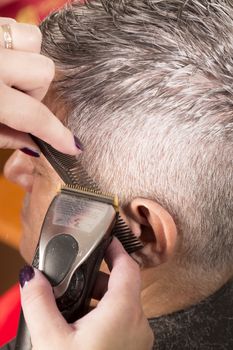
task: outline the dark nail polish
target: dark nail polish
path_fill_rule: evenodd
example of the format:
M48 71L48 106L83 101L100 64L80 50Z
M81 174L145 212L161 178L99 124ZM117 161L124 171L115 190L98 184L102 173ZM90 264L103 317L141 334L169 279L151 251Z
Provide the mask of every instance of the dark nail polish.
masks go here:
M34 270L31 266L27 265L25 266L23 267L25 268L22 268L19 274L19 281L22 288L23 288L26 282L28 282L33 278L35 274Z
M78 149L82 151L84 150L84 148L80 140L75 136L74 137L75 144Z
M40 157L40 153L36 151L26 147L19 150L23 151L22 152L28 155L34 157L38 157L36 158Z

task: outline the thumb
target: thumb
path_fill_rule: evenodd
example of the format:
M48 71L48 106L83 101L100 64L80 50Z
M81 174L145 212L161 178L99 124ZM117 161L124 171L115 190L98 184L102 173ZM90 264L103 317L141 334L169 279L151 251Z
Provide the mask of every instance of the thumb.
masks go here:
M58 339L64 339L71 331L71 329L57 308L53 293L51 286L45 277L40 271L29 266L26 266L21 270L19 278L21 287L21 299L22 307L25 319L31 336L33 348L44 349L48 347L53 348L53 345L57 344Z

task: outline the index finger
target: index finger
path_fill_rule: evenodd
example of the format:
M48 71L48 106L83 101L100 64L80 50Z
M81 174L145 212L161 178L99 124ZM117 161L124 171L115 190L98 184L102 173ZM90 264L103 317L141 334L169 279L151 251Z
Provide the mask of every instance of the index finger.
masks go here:
M1 26L7 24L9 24L11 35L13 42L13 49L16 50L24 51L29 52L40 53L41 49L42 35L38 27L34 25L21 23L18 23L9 19L5 19L1 17L0 16L0 47L4 47L4 32L2 27Z
M29 96L19 91L0 84L0 101L1 109L0 122L16 130L23 132L30 133L45 141L61 152L73 155L80 153L80 148L70 130L67 129L61 122L45 105Z

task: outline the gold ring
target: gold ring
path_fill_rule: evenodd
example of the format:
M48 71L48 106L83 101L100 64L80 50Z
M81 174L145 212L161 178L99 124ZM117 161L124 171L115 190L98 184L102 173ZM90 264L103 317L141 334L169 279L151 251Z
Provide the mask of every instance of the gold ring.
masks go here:
M13 42L11 28L9 24L3 24L5 25L1 25L1 28L3 32L4 47L7 49L13 49Z

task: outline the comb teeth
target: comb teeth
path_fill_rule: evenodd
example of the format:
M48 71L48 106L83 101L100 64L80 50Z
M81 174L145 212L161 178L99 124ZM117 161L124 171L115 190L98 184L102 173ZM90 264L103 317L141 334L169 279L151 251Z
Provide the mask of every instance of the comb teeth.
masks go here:
M76 159L76 164L75 168L73 163L73 168L68 171L70 178L73 182L74 183L79 185L79 186L87 188L100 193L102 192L99 189L99 188L93 180L89 178L89 176L78 161Z
M113 232L113 233L120 241L124 247L128 254L130 254L142 248L143 248L143 246L139 239L135 236L133 234L129 228L120 216L119 215L117 222L114 227Z
M91 179L80 163L76 158L76 157L64 154L56 150L51 146L45 142L34 136L30 135L33 140L39 147L41 151L64 182L66 185L82 187L84 190L94 192L101 196L103 195L96 183ZM117 237L124 247L126 251L130 254L142 248L144 246L137 237L133 235L133 234L129 228L119 215L117 221L113 230L113 234Z

